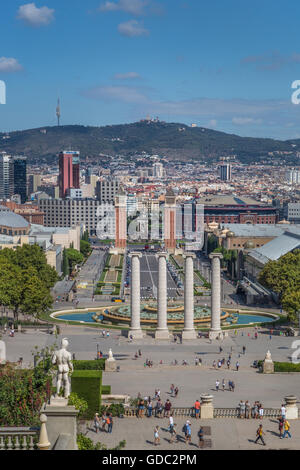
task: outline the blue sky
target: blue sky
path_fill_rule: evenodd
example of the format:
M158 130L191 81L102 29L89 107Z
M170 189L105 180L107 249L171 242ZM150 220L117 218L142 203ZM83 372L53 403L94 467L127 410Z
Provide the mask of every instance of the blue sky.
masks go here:
M267 0L38 0L34 2L21 0L2 0L0 20L0 80L5 81L7 89L7 103L0 106L0 131L34 128L56 124L55 109L58 95L61 101L61 124L107 125L137 121L149 114L170 122L192 123L222 131L242 135L281 138L300 138L300 105L291 104L291 83L300 78L300 53L299 32L300 4L295 1Z

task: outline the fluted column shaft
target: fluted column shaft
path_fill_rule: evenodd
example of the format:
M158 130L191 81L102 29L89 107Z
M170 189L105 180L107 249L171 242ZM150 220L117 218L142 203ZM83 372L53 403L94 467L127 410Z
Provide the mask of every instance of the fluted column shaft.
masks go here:
M219 253L211 253L210 257L212 261L211 277L211 332L217 332L221 331L221 285L220 264L220 260L224 257Z
M161 339L165 339L169 338L169 334L167 324L167 270L166 261L167 253L163 252L157 254L158 262L158 290L157 295L158 311L157 328L156 332L155 337Z
M130 253L131 261L131 294L130 298L131 308L131 331L128 333L134 337L142 337L142 332L140 324L140 316L141 312L140 303L140 261L141 253L137 252Z
M196 339L196 333L194 327L194 264L193 260L195 257L194 253L184 253L185 261L185 269L184 292L184 328L182 334L182 339Z

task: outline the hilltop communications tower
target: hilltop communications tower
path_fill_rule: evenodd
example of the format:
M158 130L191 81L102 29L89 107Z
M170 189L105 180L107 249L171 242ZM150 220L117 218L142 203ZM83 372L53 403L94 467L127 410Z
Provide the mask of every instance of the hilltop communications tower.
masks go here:
M58 97L57 107L56 108L56 113L58 124L59 127L60 125L60 119L61 115L60 106L60 101Z

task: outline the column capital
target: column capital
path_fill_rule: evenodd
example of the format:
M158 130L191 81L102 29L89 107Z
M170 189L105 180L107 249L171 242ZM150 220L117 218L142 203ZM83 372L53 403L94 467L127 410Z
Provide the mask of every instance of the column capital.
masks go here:
M210 259L219 258L219 259L223 259L223 257L222 253L216 252L214 252L210 254L209 257Z
M184 252L183 255L184 258L188 258L190 257L194 259L196 258L196 256L194 252Z
M131 258L132 257L136 257L140 258L142 257L142 253L140 252L130 252L128 256Z
M158 254L157 252L155 256L157 260L158 259L161 257L165 257L166 259L168 256L168 252L158 252Z

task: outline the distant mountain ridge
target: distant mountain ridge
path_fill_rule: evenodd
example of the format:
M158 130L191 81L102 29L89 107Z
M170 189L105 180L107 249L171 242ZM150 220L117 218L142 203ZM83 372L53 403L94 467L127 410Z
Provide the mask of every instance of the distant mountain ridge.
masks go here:
M283 141L266 138L252 138L239 136L201 127L190 127L184 124L176 123L152 122L143 121L130 124L112 125L100 127L73 125L49 127L4 133L0 133L0 150L13 154L22 154L27 155L30 161L34 161L55 156L62 150L68 149L79 150L82 156L96 156L100 154L114 155L119 154L126 154L144 151L148 153L164 155L172 159L180 158L185 159L190 158L204 160L235 154L242 161L248 162L257 161L271 152L293 152L300 151L300 139Z

